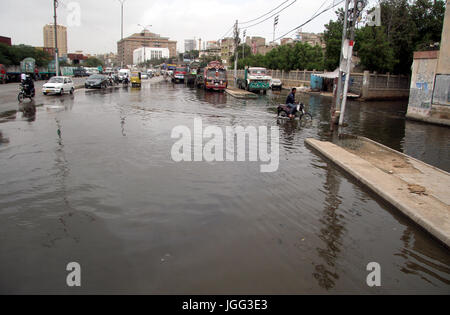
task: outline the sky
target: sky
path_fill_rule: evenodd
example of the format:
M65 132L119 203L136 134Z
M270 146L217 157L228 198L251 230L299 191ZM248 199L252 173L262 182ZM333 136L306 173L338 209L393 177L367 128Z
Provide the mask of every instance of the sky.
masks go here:
M236 20L243 22L257 18L280 5L286 0L124 0L124 37L143 30L142 26L151 25L146 28L153 32L177 41L177 51L184 52L184 39L219 40L232 26ZM95 54L117 52L117 42L120 38L120 0L60 0L57 12L59 24L67 26L68 46L69 53L81 49L84 53ZM0 13L0 36L11 37L13 44L25 44L35 46L43 46L43 25L53 22L53 0L1 0L2 6ZM279 14L279 22L275 36L280 36L290 30L306 21L324 4L323 9L341 0L288 0L285 4L264 18L268 17L294 1L291 6ZM302 28L303 32L323 32L325 23L336 18L334 11L342 4L320 16ZM248 36L261 36L271 40L273 36L273 17L264 22L245 31ZM292 33L287 37L294 37Z

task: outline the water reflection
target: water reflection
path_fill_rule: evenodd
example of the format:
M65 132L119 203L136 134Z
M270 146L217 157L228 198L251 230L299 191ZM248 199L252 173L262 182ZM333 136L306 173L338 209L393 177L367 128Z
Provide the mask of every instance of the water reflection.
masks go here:
M28 122L32 122L36 120L36 106L34 102L34 100L32 100L32 101L28 103L24 103L20 105L19 106L19 111L21 111L23 116Z
M320 231L319 238L324 242L325 248L316 248L319 257L323 258L323 263L314 264L315 266L315 271L313 275L320 287L329 290L333 288L339 278L339 276L336 265L336 261L341 250L343 233L345 229L341 221L340 216L337 211L342 201L339 193L341 178L337 170L331 167L327 164L325 168L326 172L326 179L323 186L325 190L326 194L322 216L319 220L322 225Z

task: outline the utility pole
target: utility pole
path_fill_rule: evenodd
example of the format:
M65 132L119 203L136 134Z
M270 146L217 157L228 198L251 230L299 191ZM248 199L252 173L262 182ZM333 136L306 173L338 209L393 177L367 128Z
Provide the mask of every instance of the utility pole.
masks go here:
M123 68L124 49L123 45L123 2L124 4L125 0L117 0L120 2L121 6L121 43L123 51L122 50L121 57L121 68Z
M59 76L59 58L58 54L57 35L57 18L56 9L58 5L58 0L54 0L54 32L55 50L55 66L56 76Z
M245 57L245 53L246 37L246 30L244 30L243 33L243 60Z
M351 14L350 18L351 24L350 38L348 48L348 55L346 69L346 74L344 87L342 100L341 111L339 119L339 125L342 126L343 124L344 118L347 99L349 80L350 80L352 55L354 45L355 29L356 23L359 15L363 9L366 3L357 0L353 0L353 7L351 10ZM358 7L357 4L359 1L360 5Z
M276 27L278 24L279 15L277 15L274 20L273 35L273 40L272 42L274 45L275 41L275 33Z
M238 54L239 37L238 20L236 20L235 28L234 33L234 53L235 57L234 68L234 80L236 85L237 83L237 72Z
M342 72L341 65L342 63L344 50L343 49L344 44L347 37L347 28L348 14L348 10L349 2L352 0L345 0L344 14L343 29L341 47L341 51L339 64L338 85L336 96L335 108L335 112L332 114L334 115L336 111L340 111L341 107L342 82L343 70Z

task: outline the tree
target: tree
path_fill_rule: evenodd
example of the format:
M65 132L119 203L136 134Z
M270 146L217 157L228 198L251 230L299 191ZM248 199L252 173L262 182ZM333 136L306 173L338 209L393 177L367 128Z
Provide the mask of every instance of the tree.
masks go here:
M97 58L94 57L90 57L84 61L84 66L89 67L94 67L103 66L103 65L102 61Z
M330 22L325 25L324 39L326 46L324 60L324 67L328 70L332 71L336 69L339 65L341 49L342 39L343 25L344 17L344 13L343 9L340 9L335 12L339 18L335 21L330 20Z
M440 42L443 25L443 21L445 13L445 5L444 1L438 0L433 1L429 0L416 0L411 6L410 10L412 19L416 26L415 41L415 49L420 50L427 49L436 42Z
M365 69L382 73L393 71L394 67L398 62L394 56L394 50L387 40L387 36L383 27L366 26L356 31L356 44L355 48L361 60L361 64Z
M244 43L244 44L239 45L237 50L238 54L238 62L239 60L252 55L252 52L251 47ZM230 64L234 64L235 56L235 54L233 54L229 59Z

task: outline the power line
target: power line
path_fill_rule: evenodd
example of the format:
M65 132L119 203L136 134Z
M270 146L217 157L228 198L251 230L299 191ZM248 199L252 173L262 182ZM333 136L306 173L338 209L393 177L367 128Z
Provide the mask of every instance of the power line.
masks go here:
M234 23L229 30L218 40L220 40L226 37L230 32L231 31L234 29L235 25Z
M343 0L339 2L335 4L334 4L327 8L323 10L319 13L312 16L312 17L302 24L294 28L286 33L275 39L275 41L280 39L292 32L302 27L310 22L322 14L330 10L344 2L346 0Z
M285 1L273 9L266 13L255 19L254 19L244 22L239 23L240 25L245 24L247 24L255 21L258 20L263 17L269 14L277 9L283 5L287 2L291 0L287 0Z
M275 13L263 20L259 22L246 27L244 28L247 29L260 24L270 19L280 13L294 4L297 0L294 0L294 1L279 11Z

